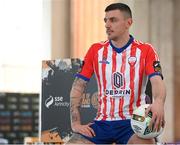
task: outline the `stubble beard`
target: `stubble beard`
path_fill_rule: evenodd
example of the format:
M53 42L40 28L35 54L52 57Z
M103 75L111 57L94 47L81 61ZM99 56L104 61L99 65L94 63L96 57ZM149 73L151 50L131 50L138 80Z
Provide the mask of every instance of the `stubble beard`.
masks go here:
M114 36L109 36L108 34L107 38L108 36L108 40L110 40L117 41L118 39L118 37Z

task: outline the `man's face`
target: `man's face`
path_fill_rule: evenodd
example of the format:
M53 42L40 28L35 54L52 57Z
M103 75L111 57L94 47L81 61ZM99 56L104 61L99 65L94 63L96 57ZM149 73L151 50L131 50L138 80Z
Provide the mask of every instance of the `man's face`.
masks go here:
M108 39L115 40L113 41L117 40L123 36L124 34L129 33L129 28L132 23L132 19L130 18L125 18L124 13L119 10L114 10L106 12L104 20L105 22L106 34L107 32Z

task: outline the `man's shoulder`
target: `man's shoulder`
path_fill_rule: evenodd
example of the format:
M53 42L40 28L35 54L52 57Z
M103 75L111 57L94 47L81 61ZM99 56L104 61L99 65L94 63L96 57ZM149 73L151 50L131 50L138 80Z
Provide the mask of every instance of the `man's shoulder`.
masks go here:
M104 47L109 45L109 41L107 40L108 41L103 41L95 43L92 44L88 51L93 53L97 53L99 50L104 48Z
M134 40L134 44L133 42L134 46L136 46L138 48L142 49L146 49L153 48L152 44L145 42L140 41L138 40Z
M90 47L97 48L101 48L105 46L109 45L109 40L105 40L107 41L102 41L92 44L92 46Z

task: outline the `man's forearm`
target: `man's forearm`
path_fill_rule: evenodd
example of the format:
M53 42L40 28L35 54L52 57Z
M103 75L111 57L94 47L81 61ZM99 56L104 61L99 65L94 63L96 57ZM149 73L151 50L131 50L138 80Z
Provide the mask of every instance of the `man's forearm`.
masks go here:
M154 98L154 99L159 101L163 103L165 102L166 95L166 91L164 82L162 81L160 77L158 79L158 75L157 77L151 80L152 88L152 95Z
M70 107L71 115L71 125L81 124L80 117L79 107L80 107L82 96L84 92L85 88L87 84L87 82L82 79L78 78L77 77L74 81L74 83L73 83L70 95L71 101L71 109Z

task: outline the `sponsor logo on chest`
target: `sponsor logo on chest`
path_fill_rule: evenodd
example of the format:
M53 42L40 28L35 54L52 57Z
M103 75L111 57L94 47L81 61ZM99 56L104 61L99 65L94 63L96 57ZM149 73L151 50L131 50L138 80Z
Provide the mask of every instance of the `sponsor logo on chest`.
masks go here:
M131 90L130 89L125 87L125 79L122 73L118 72L116 72L112 74L112 83L113 89L106 89L104 93L105 93L106 96L110 96L117 97L127 96L128 94L128 96L131 94Z

